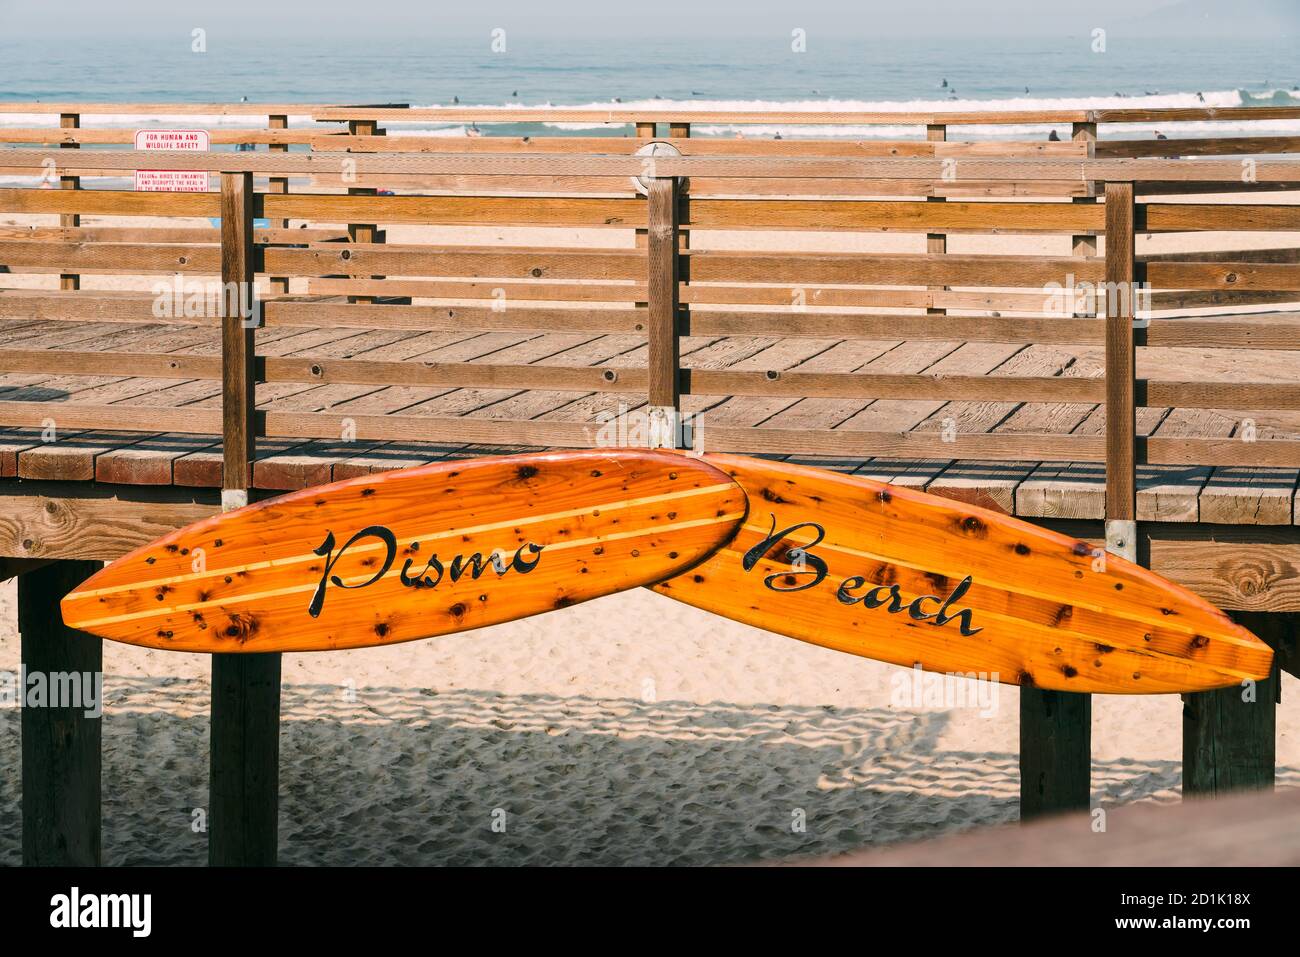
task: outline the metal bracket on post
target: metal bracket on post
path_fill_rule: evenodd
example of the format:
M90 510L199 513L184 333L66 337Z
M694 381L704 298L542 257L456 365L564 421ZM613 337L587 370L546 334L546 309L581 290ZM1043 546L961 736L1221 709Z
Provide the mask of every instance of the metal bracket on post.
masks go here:
M1137 521L1112 519L1105 522L1105 547L1107 552L1135 563L1137 562Z
M650 406L648 410L649 423L648 434L648 447L653 448L661 448L676 449L681 447L680 414L676 408L669 406Z

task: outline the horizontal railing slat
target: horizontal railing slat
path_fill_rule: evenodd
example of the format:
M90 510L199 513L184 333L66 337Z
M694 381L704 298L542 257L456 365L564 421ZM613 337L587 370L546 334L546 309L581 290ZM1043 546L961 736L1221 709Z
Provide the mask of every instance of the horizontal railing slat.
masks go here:
M1300 265L1244 262L1201 263L1157 262L1145 265L1145 279L1152 287L1167 289L1300 291Z
M697 199L691 203L689 228L749 229L754 228L840 230L872 230L934 232L1057 232L1075 234L1093 232L1104 229L1104 212L1100 206L1062 203L946 203L870 201L802 200Z
M946 181L953 173L946 160L923 158L884 158L687 156L655 158L653 175L665 177L805 178L838 177L853 179ZM1238 162L1213 160L1186 162L1170 159L1059 159L969 158L958 164L958 180L1088 182L1098 181L1241 182L1243 169ZM356 173L426 174L496 176L540 175L628 177L646 175L645 165L640 157L599 155L566 156L371 153L348 156ZM148 168L166 170L206 170L216 172L249 172L282 175L339 172L339 155L322 153L196 152L150 152ZM0 161L5 167L41 170L51 161L63 176L87 170L136 170L142 159L135 151L101 150L40 150L4 149ZM1263 159L1256 161L1251 175L1257 183L1300 182L1300 161Z
M1008 256L944 254L845 254L729 252L692 252L690 256L691 282L821 283L858 285L1017 286L1044 287L1053 282L1063 286L1070 275L1079 281L1100 282L1104 277L1104 261L1095 257Z

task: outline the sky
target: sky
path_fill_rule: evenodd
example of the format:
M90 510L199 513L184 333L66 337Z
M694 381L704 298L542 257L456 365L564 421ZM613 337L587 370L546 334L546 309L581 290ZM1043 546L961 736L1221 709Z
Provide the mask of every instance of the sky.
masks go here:
M673 0L628 3L611 0L364 0L226 0L220 4L163 0L63 0L53 5L27 0L0 0L0 32L36 37L89 33L150 35L160 31L227 28L283 34L348 32L367 36L394 30L439 33L485 33L497 26L554 34L593 35L616 29L659 34L789 32L792 27L858 35L922 32L933 34L1018 34L1089 33L1093 28L1131 20L1170 5L1173 0L955 0ZM1223 0L1234 8L1252 0Z

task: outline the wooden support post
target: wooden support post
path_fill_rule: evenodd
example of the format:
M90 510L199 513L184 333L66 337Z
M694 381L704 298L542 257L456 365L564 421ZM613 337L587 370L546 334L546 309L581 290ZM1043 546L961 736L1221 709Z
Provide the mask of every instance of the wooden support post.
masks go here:
M1091 746L1091 695L1052 691L1023 686L1020 690L1020 808L1022 822L1050 813L1088 809L1090 800Z
M270 177L267 193L273 194L287 194L289 190L289 177ZM272 295L287 295L289 291L289 279L285 277L270 277L269 282L269 290ZM282 130L288 127L288 115L270 115L268 125L270 130ZM269 227L275 229L287 229L289 221L284 219L269 220ZM286 143L280 144L273 143L269 147L270 152L288 152L290 146Z
M1211 797L1228 792L1252 789L1273 789L1275 781L1276 747L1276 708L1280 694L1280 675L1276 662L1270 679L1211 691L1183 695L1183 797ZM1273 613L1229 612L1232 618L1275 648L1283 647L1290 638L1291 616Z
M637 122L635 126L637 138L646 139L652 139L656 137L657 133L657 124L653 122Z
M1085 144L1087 159L1093 159L1095 155L1095 147L1097 135L1097 123L1074 123L1072 127L1072 138L1074 142ZM1088 257L1097 256L1098 244L1095 235L1074 235L1072 239L1072 254L1079 257ZM1095 193L1096 187L1095 183L1088 183L1089 197L1074 197L1073 203L1091 205L1096 203ZM1075 307L1075 315L1090 316L1095 315L1095 309Z
M212 655L212 692L209 801L209 864L213 866L272 866L276 864L278 844L278 746L281 670L281 655L277 653Z
M943 254L947 252L946 234L938 233L927 234L927 254ZM946 125L927 125L927 140L931 142L946 142ZM932 306L926 310L928 314L935 315L946 314L946 308ZM945 202L947 197L930 196L926 198L930 202ZM930 287L930 291L943 291L946 287Z
M279 654L213 654L212 659L212 695L209 802L209 864L214 865L266 866L276 863L278 804L278 734L281 662ZM255 326L248 315L256 272L252 234L253 186L251 173L222 173L222 181L223 381L223 510L229 510L247 504L255 437Z
M378 241L378 231L377 224L348 224L349 240L354 243L374 243ZM348 121L350 135L359 136L382 136L376 120L357 119ZM378 194L375 187L348 187L348 195L367 195L372 196ZM374 303L375 296L349 296L348 301L354 303Z
M672 447L679 445L681 437L680 413L679 302L679 181L671 176L649 179L648 200L648 292L648 393L650 412L660 444L666 444L667 437L673 437Z
M101 862L101 749L102 713L102 639L64 626L59 607L60 599L104 566L99 561L57 561L19 575L17 594L23 678L40 676L47 689L80 687L79 700L66 707L48 696L43 705L29 707L24 697L21 715L22 785L22 863L31 866L98 866ZM19 686L24 696L28 685L25 679Z
M1132 183L1108 183L1106 187L1106 325L1107 452L1106 551L1136 562L1136 437L1134 324L1134 208ZM1091 745L1091 695L1022 688L1020 696L1021 724L1021 815L1024 820L1049 812L1088 808L1090 796Z
M688 121L681 123L669 123L670 135L673 138L690 138L691 125Z
M60 289L65 290L78 290L80 286L80 276L76 274L60 274ZM72 113L60 114L60 127L64 129L80 129L80 114ZM59 183L61 189L76 190L80 188L80 176L60 176ZM60 214L60 227L80 227L80 214ZM71 143L61 143L60 149L79 149L79 144Z
M1106 545L1109 552L1136 562L1136 436L1133 308L1134 304L1133 183L1108 183L1106 189L1107 336L1106 341L1107 446ZM1051 811L1088 808L1090 792L1091 695L1021 689L1021 723L1022 819Z

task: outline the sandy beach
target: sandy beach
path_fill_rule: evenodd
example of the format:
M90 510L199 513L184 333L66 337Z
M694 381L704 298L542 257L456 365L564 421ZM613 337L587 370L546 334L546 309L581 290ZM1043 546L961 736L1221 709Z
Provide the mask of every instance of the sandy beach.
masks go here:
M771 635L638 590L535 618L444 638L360 651L285 655L283 668L280 857L283 864L719 864L824 854L917 839L1018 818L1018 689L1001 685L992 709L899 707L900 683L913 680L908 671ZM104 863L204 865L207 841L192 829L194 811L207 801L209 662L206 656L160 652L105 641ZM1136 801L1175 801L1179 798L1181 705L1178 696L1096 696L1093 726L1093 804L1110 809ZM20 863L19 711L7 707L0 719L0 864ZM1300 786L1300 720L1291 708L1278 711L1278 786ZM0 670L18 668L12 581L0 593ZM1296 679L1284 675L1283 700L1300 693Z

